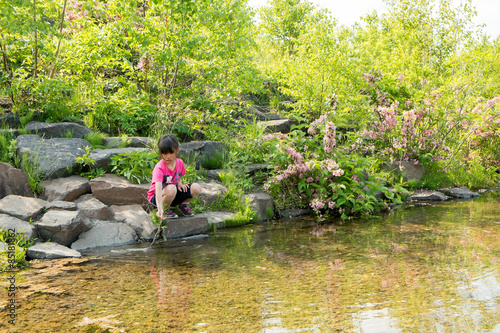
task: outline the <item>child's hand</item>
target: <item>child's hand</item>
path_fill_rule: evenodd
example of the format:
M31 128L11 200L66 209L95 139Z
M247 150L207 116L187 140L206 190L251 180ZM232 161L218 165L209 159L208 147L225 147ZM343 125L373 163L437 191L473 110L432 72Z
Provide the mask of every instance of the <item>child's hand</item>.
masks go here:
M177 186L178 190L182 192L186 192L189 187L188 185L182 184L184 185L179 185Z
M167 219L164 217L163 218L163 213L164 213L163 209L158 209L157 214L156 212L157 217L158 217L163 220Z

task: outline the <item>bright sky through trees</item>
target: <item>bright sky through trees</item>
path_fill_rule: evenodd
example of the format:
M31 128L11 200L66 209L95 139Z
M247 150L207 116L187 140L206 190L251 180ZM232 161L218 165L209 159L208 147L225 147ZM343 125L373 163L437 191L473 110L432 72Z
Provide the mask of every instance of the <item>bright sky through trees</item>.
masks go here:
M387 8L383 0L351 0L347 1L333 0L311 0L312 2L330 10L339 23L349 26L360 20L359 18L374 10L380 13L385 11ZM486 24L484 31L489 35L495 38L500 35L500 21L497 14L500 13L500 0L473 0L473 3L476 8L478 13L475 21L478 24ZM265 5L267 0L249 0L249 5L255 7ZM461 0L455 0L458 4Z

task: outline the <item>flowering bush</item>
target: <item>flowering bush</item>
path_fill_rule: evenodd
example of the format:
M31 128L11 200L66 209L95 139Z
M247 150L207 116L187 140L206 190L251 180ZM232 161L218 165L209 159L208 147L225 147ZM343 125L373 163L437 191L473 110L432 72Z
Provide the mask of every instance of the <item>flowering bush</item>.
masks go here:
M332 110L311 123L305 133L305 125L298 126L295 131L288 134L279 133L266 135L264 138L269 146L269 153L268 160L274 168L274 174L264 186L272 194L280 208L299 207L304 208L308 206L320 217L336 214L344 219L351 216L364 214L368 215L377 211L379 207L379 202L375 197L375 192L382 190L395 201L401 201L385 188L376 184L375 179L366 175L364 171L368 166L368 159L352 154L344 155L337 146L338 137L335 125L331 119L336 114Z

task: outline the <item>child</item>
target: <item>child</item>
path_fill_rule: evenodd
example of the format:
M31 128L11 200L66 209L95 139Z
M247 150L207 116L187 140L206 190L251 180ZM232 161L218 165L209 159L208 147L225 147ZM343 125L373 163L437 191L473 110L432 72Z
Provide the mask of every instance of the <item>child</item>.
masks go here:
M189 206L189 202L200 194L201 190L201 186L195 183L185 184L182 183L181 177L186 174L184 163L181 159L177 158L177 155L180 151L180 145L175 135L164 135L159 139L158 146L159 152L161 159L154 168L152 174L152 184L148 192L148 199L156 209L158 207L157 216L162 219L179 217L169 207L179 206L180 211L186 216L194 215ZM164 218L164 207L168 208Z

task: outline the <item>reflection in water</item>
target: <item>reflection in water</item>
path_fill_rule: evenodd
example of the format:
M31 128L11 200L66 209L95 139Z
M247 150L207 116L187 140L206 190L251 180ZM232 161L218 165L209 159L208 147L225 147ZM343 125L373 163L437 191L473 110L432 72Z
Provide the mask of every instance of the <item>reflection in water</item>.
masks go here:
M469 201L411 207L379 219L357 220L345 224L315 225L312 218L272 224L256 225L219 231L209 237L186 240L171 240L157 244L149 251L143 250L148 244L122 248L89 251L86 258L49 261L33 261L30 269L18 273L19 295L18 322L15 329L7 327L6 320L0 321L0 331L25 332L193 332L499 332L500 326L500 206L496 196ZM5 306L7 301L2 297L0 305Z

